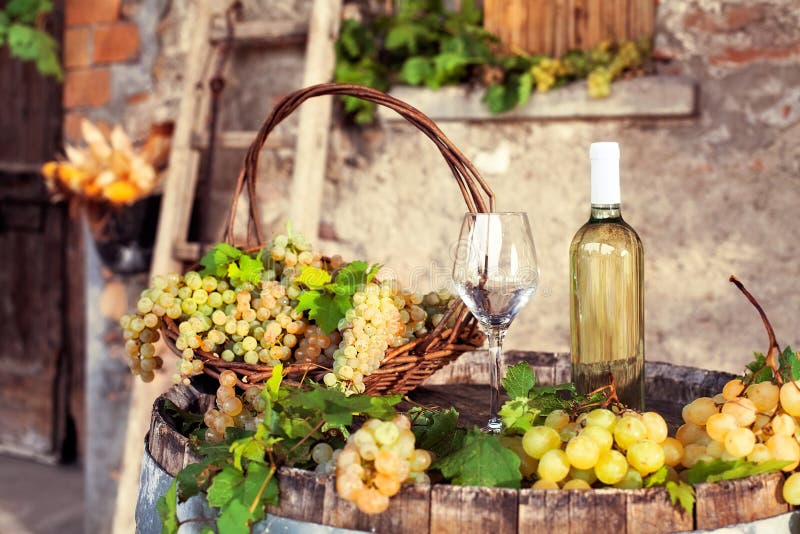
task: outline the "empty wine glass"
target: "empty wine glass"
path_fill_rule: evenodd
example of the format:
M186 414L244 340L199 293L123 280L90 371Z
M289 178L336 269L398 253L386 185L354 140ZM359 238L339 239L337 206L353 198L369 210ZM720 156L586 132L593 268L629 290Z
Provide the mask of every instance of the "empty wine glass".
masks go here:
M467 213L464 218L452 273L454 284L463 301L478 321L481 328L488 337L489 349L492 360L490 376L491 387L490 418L484 431L496 433L502 429L502 423L498 416L499 390L499 370L503 340L509 326L519 311L536 291L539 279L539 271L535 248L527 216L523 211L502 213Z

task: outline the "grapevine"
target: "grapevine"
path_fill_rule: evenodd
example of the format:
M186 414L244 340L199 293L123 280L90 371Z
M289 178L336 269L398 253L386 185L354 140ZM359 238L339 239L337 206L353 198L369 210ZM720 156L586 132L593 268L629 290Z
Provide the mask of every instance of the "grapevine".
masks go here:
M339 82L361 84L387 92L396 82L436 89L446 85L463 84L486 86L483 99L491 113L501 113L527 103L532 91L543 93L570 83L585 80L588 94L592 99L610 96L612 80L643 72L649 60L652 46L650 35L636 40L604 41L588 50L572 50L558 58L501 46L498 38L482 27L480 10L473 1L464 0L458 13L447 10L443 3L426 0L406 0L392 15L365 16L365 21L347 19L342 22L336 47L335 79ZM343 99L345 111L359 124L368 124L374 121L375 104L345 95Z

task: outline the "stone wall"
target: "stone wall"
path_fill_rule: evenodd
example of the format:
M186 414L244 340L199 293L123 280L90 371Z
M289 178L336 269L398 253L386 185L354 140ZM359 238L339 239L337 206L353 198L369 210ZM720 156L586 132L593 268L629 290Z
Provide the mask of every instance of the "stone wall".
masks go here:
M761 301L772 320L782 344L800 344L797 302L800 295L800 267L796 255L797 210L800 192L800 11L795 0L764 2L709 0L673 0L659 3L656 40L657 54L672 60L664 72L691 77L699 86L699 114L690 119L520 121L503 123L449 122L440 126L467 156L480 163L497 196L499 210L527 210L532 222L541 263L542 287L509 331L508 348L563 351L569 348L568 247L575 230L588 218L588 145L595 140L618 140L622 147L623 216L638 230L644 243L646 259L646 350L648 359L738 371L755 350L766 351L768 341L756 312L727 279L734 272ZM339 128L334 136L326 193L326 230L340 241L326 246L384 262L397 270L402 280L417 280L420 272L433 272L440 281L447 274L463 208L458 191L433 145L410 126L393 124L359 133Z

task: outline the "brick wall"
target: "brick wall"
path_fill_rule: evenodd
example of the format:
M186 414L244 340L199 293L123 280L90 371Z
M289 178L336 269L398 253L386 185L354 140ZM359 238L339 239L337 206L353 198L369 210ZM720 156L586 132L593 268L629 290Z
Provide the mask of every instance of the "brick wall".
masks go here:
M140 37L138 27L123 17L120 0L67 0L65 8L65 27L63 58L65 70L63 93L63 103L65 111L64 132L66 141L74 141L80 136L79 125L82 117L103 115L97 111L112 104L112 70L115 64L136 63L140 49Z

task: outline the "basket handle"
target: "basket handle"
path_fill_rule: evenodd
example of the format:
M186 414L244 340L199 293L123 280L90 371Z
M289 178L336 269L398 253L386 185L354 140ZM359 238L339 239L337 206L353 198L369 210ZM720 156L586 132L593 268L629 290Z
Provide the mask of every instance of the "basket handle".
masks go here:
M429 137L441 152L459 187L469 212L486 212L494 210L494 194L472 163L460 152L431 119L414 107L383 92L368 87L352 84L324 83L304 88L283 97L274 108L260 129L257 136L249 148L237 180L224 237L225 242L233 243L233 228L238 201L246 188L250 203L248 221L247 244L253 246L264 244L256 198L256 180L259 154L270 132L305 101L310 98L325 95L336 95L351 96L385 106L395 111Z

